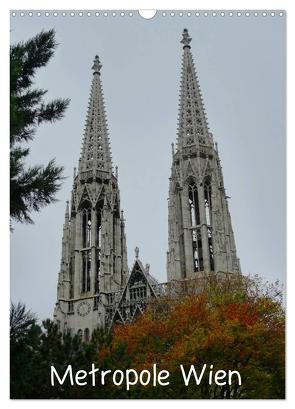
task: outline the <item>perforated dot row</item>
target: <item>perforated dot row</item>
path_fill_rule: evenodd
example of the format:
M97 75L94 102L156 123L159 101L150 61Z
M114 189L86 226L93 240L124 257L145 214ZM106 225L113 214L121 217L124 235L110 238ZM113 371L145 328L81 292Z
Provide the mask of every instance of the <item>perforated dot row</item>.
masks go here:
M164 17L194 17L192 16L200 17L204 16L205 17L211 17L209 16L216 17L220 16L223 17L229 16L231 17L236 16L240 17L244 16L248 17L253 16L257 17L260 16L266 17L267 16L275 17L276 16L284 16L284 12L280 11L281 12L267 11L231 11L200 11L194 12L190 11L186 12L173 12L175 11L167 12L164 11L160 13Z
M253 16L257 17L260 16L265 17L269 16L273 17L278 16L282 17L285 13L281 11L250 11L196 11L198 12L189 11L185 12L181 11L162 11L158 13L163 17L211 17L219 17L217 16L226 17L226 16L233 17L235 16L240 17L248 17ZM10 14L14 17L18 16L23 17L27 16L31 17L35 16L39 17L44 16L48 17L51 16L56 17L60 16L65 17L67 16L74 17L76 16L81 17L85 16L90 17L106 17L110 16L115 17L131 17L138 14L138 12L120 11L117 12L113 11L88 12L84 11L72 11L62 12L52 11L24 12L25 11L16 12L14 11Z
M125 11L119 12L109 12L105 11L95 12L78 11L58 12L54 11L48 12L50 11L38 12L25 12L21 11L23 12L12 12L11 14L13 17L20 16L22 17L27 16L31 17L36 16L40 17L43 16L49 17L50 16L56 17L60 16L64 17L68 16L73 17L77 16L80 17L86 16L91 17L91 16L98 17L102 16L103 17L113 16L114 17L118 16L123 17L132 17L134 14L134 12Z

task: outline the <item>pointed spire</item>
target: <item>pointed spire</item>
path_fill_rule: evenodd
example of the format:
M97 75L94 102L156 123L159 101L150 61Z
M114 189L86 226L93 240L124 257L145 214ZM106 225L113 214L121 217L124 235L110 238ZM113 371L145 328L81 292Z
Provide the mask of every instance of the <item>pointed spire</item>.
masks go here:
M174 155L175 151L174 147L174 143L172 143L171 146L172 158Z
M134 249L135 253L135 255L136 261L139 257L139 247L136 246L135 251Z
M182 35L181 43L183 44L182 71L181 76L180 96L179 107L177 145L177 150L182 150L183 147L193 145L212 145L207 125L207 121L202 99L202 95L196 73L190 46L192 39L189 35L188 30L184 28Z
M89 101L84 134L81 156L79 162L79 172L91 170L97 170L108 173L110 175L112 171L112 162L106 115L101 80L101 73L100 73L102 66L98 56L96 55L92 66L93 72L93 76Z
M66 225L69 220L69 202L67 199L66 203L65 218L65 223Z

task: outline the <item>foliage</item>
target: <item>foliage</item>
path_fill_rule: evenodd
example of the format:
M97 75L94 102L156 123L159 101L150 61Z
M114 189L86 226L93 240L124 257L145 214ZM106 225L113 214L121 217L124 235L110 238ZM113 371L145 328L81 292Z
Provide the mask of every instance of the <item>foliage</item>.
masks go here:
M229 279L217 280L213 277L207 281L202 291L185 294L176 298L169 296L159 299L150 305L146 312L135 322L125 326L119 325L114 328L112 343L99 350L99 360L104 361L102 366L114 369L125 365L125 361L138 371L152 368L153 363L157 363L160 368L170 370L170 386L156 388L142 387L134 388L132 396L148 398L156 397L167 398L283 398L285 393L284 379L285 345L285 315L282 306L281 291L277 282L273 285L264 285L258 278L252 279L248 277L236 276ZM242 385L233 384L224 386L209 385L206 379L199 386L192 382L187 388L184 384L179 367L182 363L187 369L193 364L199 369L205 363L214 365L214 370L238 370L242 378ZM122 355L119 366L117 354Z
M24 398L29 397L34 388L35 378L35 356L39 345L41 329L37 324L37 318L30 311L26 311L25 306L19 302L17 305L12 304L10 314L10 362L11 396L14 398Z
M56 165L54 158L46 166L38 165L25 168L25 161L29 154L28 142L32 141L40 124L46 122L53 122L62 118L69 103L69 99L58 99L45 103L43 98L47 91L43 89L32 88L36 70L47 65L52 56L57 45L54 30L41 32L31 39L11 46L10 51L10 197L11 201L10 210L10 219L20 222L33 223L30 215L31 211L37 211L55 200L55 193L59 191L63 168Z
M19 307L21 312L13 315L22 317L17 325L14 322L12 333L24 333L24 335L12 336L11 358L12 378L11 397L40 398L158 398L206 399L210 398L263 399L285 398L285 315L282 303L282 292L278 284L264 284L256 277L235 276L230 279L206 279L197 292L193 281L187 282L185 292L176 296L173 292L150 303L145 313L134 322L126 325L115 325L111 333L107 333L102 330L95 330L90 343L85 344L77 337L66 334L62 337L55 324L48 320L43 322L42 327L36 326L35 319ZM159 369L167 369L170 373L169 386L134 386L128 391L122 386L115 386L112 382L92 387L90 380L86 386L70 385L68 381L61 386L50 387L50 365L54 365L60 374L64 373L67 365L72 364L74 372L81 369L89 371L93 362L97 368L105 370L124 370L132 368L139 372L144 369L151 370L154 363ZM187 370L193 363L199 371L203 364L214 365L214 370L238 370L242 378L242 386L235 383L229 386L208 385L208 372L199 387L192 383L185 387L179 367L181 363ZM15 348L16 339L21 339L21 347ZM28 330L31 326L39 331Z

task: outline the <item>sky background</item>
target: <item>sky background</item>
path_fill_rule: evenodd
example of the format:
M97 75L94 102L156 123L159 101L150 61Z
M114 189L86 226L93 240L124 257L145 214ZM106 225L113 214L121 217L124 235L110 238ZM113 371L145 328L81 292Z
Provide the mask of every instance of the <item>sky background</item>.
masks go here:
M139 246L141 262L151 264L151 273L160 281L166 281L166 255L168 239L167 202L171 160L171 144L176 138L182 48L180 42L183 28L187 27L192 38L192 51L202 91L210 129L219 148L227 194L231 197L229 203L238 254L244 274L258 274L268 280L285 282L286 258L286 202L285 77L285 17L221 16L162 16L159 12L152 20L144 20L135 11L133 16L69 16L47 16L41 15L11 17L11 43L26 40L44 29L55 28L59 45L53 58L47 66L39 70L35 80L36 86L48 90L46 100L62 97L71 98L71 103L64 119L54 124L39 126L35 139L30 145L31 152L28 164L44 164L55 157L58 164L63 165L67 178L57 196L59 201L33 215L34 225L15 224L11 239L11 297L14 302L22 301L42 319L52 317L56 296L56 289L60 260L65 204L71 195L73 168L77 166L81 145L92 76L91 66L95 54L99 55L103 65L102 78L114 165L118 166L122 208L125 212L129 267L133 264L135 246Z

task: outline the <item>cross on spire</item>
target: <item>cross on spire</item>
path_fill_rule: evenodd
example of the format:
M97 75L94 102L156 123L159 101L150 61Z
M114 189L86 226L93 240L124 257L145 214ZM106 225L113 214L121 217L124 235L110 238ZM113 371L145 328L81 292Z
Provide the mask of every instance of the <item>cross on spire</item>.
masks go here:
M100 71L102 67L102 64L100 62L99 57L100 56L96 55L94 60L92 68L94 72L94 74L96 73L100 74Z
M189 30L185 29L183 31L181 43L183 44L183 48L187 47L190 48L190 43L192 39L189 35L188 31Z

